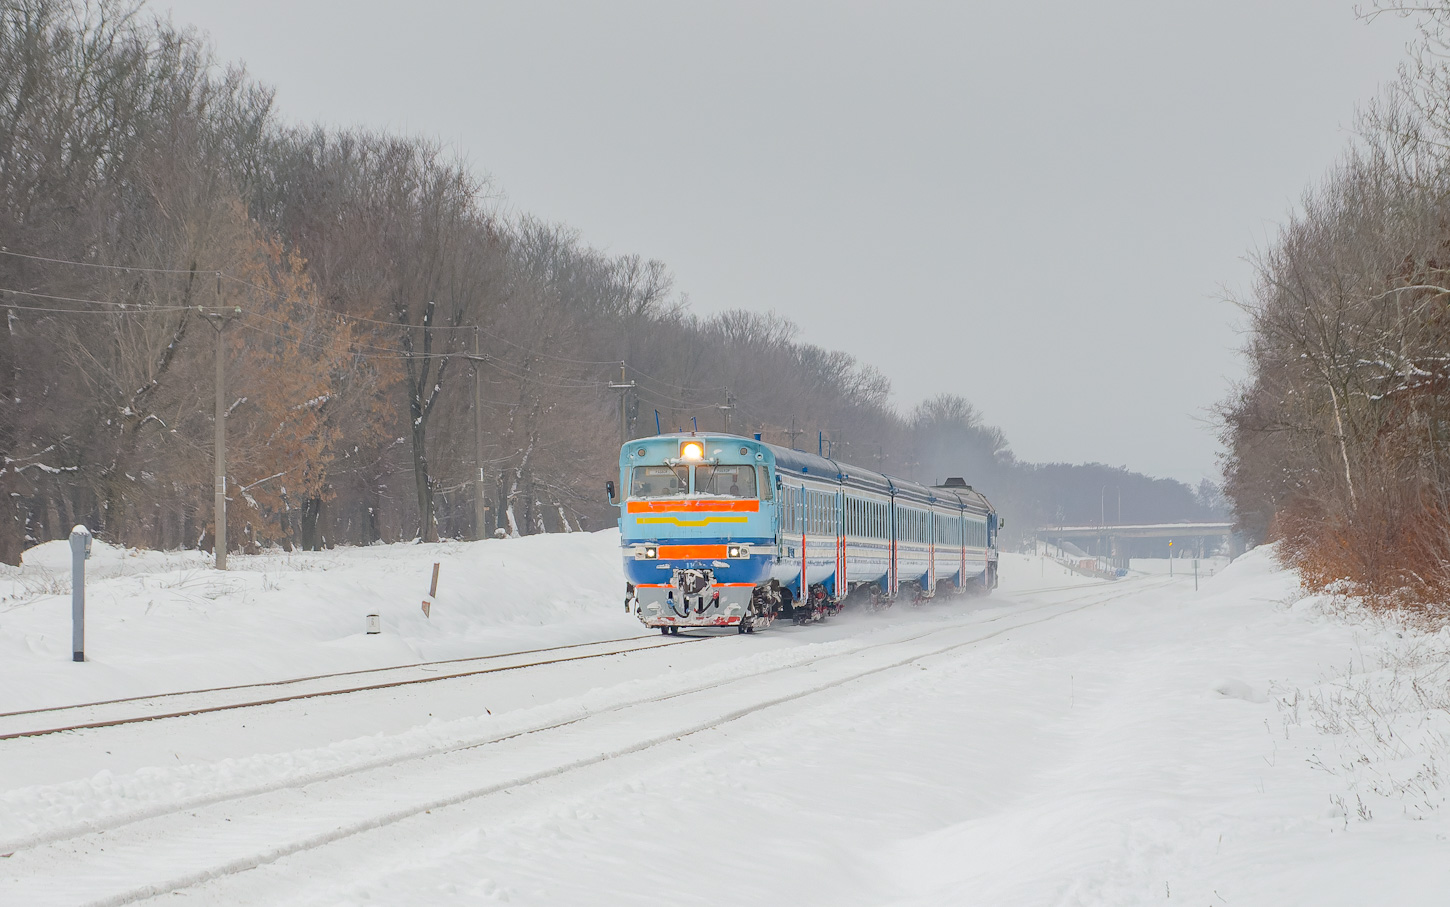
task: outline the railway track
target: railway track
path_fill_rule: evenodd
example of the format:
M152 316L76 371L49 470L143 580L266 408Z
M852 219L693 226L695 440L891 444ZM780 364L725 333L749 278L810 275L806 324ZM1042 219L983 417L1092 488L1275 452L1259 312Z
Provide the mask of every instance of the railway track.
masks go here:
M116 726L276 704L312 698L351 694L611 656L712 638L688 635L668 639L652 636L638 636L396 666L327 673L280 680L179 691L0 713L0 741ZM1028 594L1081 590L1082 584L1023 590Z
M1162 585L1149 582L1096 590L1064 601L855 646L780 665L768 661L734 676L703 675L666 691L622 699L609 708L479 736L450 745L359 763L323 773L303 773L268 784L174 802L4 844L0 850L15 850L5 868L16 874L19 887L7 886L5 893L26 895L25 903L123 904L188 888L441 809L635 754L879 674L982 643L993 638ZM136 864L158 865L156 847L168 852L159 864L174 868L171 877L158 880L137 879Z
M276 681L201 689L0 713L0 741L115 726L277 704L299 700L365 692L606 657L698 641L709 637L693 636L669 638L640 636L506 653L317 675ZM286 689L282 695L256 695L261 691ZM367 683L356 682L366 676Z

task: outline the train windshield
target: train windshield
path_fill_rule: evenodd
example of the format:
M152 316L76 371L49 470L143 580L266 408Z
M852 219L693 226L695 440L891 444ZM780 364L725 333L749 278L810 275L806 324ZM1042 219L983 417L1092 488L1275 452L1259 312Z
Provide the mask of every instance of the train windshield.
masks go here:
M697 493L741 498L757 498L756 471L752 465L725 465L715 466L701 465L696 468L696 481L695 485Z
M635 466L631 476L631 496L637 498L654 498L686 495L689 488L689 467L684 465L674 466Z

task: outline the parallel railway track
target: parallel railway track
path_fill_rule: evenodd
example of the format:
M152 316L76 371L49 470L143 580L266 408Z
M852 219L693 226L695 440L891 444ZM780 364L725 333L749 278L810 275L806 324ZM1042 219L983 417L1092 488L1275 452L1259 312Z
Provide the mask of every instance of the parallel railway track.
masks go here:
M0 849L16 851L7 868L33 878L27 866L43 875L71 866L79 853L92 853L91 841L110 854L90 877L95 885L82 884L80 866L66 878L69 902L120 904L182 890L395 823L426 812L496 794L643 751L875 675L969 647L1031 625L1043 623L1162 584L1150 582L1092 590L1064 601L880 641L783 665L767 666L733 677L709 678L664 692L617 701L613 707L414 752L370 760L324 772L304 772L276 782L185 799L2 843ZM175 873L166 879L144 881L116 868L129 848L175 847ZM273 826L286 814L291 831L263 846L245 830ZM541 748L526 742L538 734L562 734ZM315 818L299 824L295 809ZM985 624L1007 624L982 634ZM387 790L391 796L378 800L377 790ZM542 766L533 756L547 753ZM966 638L931 640L955 634Z
M653 636L638 636L396 666L327 673L280 680L186 690L0 713L0 741L109 727L271 705L313 698L351 694L606 657L705 639L711 636L686 635L667 639ZM1026 590L1032 594L1082 589L1082 584ZM261 691L292 690L282 695L255 695ZM365 677L372 682L358 684L354 680ZM571 654L537 658L565 652Z
M606 657L698 641L709 637L676 637L668 639L642 636L407 665L331 673L277 681L209 688L0 713L0 741L115 726L277 704L312 698L351 694ZM300 685L314 687L284 695L256 697L254 692ZM368 674L375 682L356 684L355 678ZM51 717L65 714L70 723L58 723ZM533 656L563 652L570 654L539 658ZM91 720L73 720L76 715L88 716ZM600 649L583 653L576 651L585 648ZM119 712L107 718L106 712ZM512 663L493 663L513 659Z

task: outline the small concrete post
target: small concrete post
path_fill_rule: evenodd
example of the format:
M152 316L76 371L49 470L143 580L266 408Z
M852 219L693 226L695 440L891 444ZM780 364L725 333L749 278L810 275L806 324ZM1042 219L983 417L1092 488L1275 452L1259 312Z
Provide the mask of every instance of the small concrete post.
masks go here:
M69 541L72 554L72 574L73 662L84 662L85 561L90 552L92 537L90 531L84 525L77 525L72 530Z

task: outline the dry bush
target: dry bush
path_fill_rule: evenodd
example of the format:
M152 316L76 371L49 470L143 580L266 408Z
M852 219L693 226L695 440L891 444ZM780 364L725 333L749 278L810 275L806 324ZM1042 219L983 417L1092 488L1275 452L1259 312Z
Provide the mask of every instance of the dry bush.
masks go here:
M1283 561L1299 571L1305 586L1312 589L1335 589L1359 598L1372 607L1407 612L1405 616L1437 619L1447 613L1446 602L1450 602L1450 513L1421 486L1411 482L1385 483L1360 497L1354 509L1336 507L1309 497L1298 498L1276 513L1270 532L1280 542L1279 555Z

